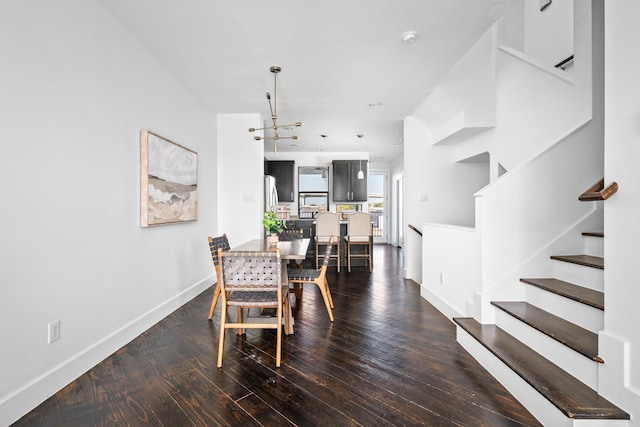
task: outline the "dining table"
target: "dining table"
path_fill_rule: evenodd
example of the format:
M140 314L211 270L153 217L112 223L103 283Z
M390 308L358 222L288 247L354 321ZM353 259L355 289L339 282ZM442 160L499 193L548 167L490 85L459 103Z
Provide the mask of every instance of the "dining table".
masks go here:
M282 274L287 276L287 270L286 266L289 261L294 260L300 267L305 258L311 239L307 238L298 238L300 239L282 240L277 242L277 247L280 251L280 257L283 264ZM231 248L232 251L243 251L258 252L271 250L272 247L266 238L261 239L254 239ZM293 331L294 322L291 310L291 304L289 304L289 323L290 327L288 333L292 335ZM294 285L293 294L298 301L301 297L301 289L298 284L298 289Z
M290 260L294 260L298 263L300 263L306 259L306 255L310 242L310 238L298 238L300 239L282 240L277 243L277 248L280 249L280 254L281 260L289 261ZM267 239L255 239L246 242L238 246L231 248L231 250L238 251L267 251L270 249L270 245Z

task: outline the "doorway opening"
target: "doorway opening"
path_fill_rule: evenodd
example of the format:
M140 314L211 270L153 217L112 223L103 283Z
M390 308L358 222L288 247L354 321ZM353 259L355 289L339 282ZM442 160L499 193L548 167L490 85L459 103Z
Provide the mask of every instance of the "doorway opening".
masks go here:
M373 235L374 243L386 243L388 240L388 222L389 216L387 210L387 197L388 191L387 187L388 177L388 172L384 171L375 171L371 170L368 176L368 211L371 215L373 226Z

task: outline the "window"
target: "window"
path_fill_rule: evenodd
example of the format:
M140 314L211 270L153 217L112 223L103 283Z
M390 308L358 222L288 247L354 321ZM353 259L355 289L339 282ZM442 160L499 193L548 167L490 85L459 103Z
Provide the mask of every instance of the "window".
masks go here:
M298 171L298 214L299 218L313 218L319 212L323 212L328 211L329 203L328 192L329 186L328 179L329 171L328 167L299 166Z
M336 205L336 212L339 213L343 213L347 214L349 213L353 213L357 211L361 211L362 204L345 204L343 203L341 204Z

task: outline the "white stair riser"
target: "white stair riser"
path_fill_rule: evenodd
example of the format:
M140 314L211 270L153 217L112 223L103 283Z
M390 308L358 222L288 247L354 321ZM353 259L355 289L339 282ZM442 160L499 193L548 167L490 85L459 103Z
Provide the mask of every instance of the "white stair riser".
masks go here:
M609 420L587 419L576 419L573 423L573 427L629 427L630 423L628 420Z
M597 379L598 375L597 362L593 361L581 354L510 315L502 310L498 309L496 313L496 325L556 365L593 389L597 389Z
M570 263L556 260L552 260L553 268L553 277L568 282L577 284L584 287L602 292L604 291L604 271L600 269Z
M584 246L585 254L595 256L604 257L604 238L591 236L584 236Z
M525 289L526 301L540 308L564 319L580 326L592 332L596 333L604 328L604 312L598 309L531 285L526 285Z

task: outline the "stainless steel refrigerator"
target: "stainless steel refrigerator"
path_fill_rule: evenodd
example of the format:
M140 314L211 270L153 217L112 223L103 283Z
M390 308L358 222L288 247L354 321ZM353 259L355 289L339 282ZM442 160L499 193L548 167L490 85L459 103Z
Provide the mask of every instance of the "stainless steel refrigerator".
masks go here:
M278 208L278 196L276 186L276 181L274 177L269 175L264 175L264 211L271 211L277 214Z

